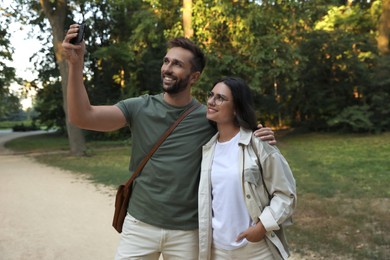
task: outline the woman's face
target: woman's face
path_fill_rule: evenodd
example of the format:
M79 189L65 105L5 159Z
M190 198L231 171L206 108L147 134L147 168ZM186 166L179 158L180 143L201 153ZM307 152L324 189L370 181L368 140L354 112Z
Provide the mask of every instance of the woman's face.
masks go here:
M233 97L231 92L228 86L222 82L218 82L214 87L209 94L207 105L208 108L207 113L207 119L215 122L218 124L234 124L235 113L234 108Z

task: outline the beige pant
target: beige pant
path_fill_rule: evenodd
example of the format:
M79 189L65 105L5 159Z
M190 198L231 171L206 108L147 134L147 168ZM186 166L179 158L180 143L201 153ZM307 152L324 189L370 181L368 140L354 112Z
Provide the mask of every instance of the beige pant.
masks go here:
M138 259L147 260L158 260L161 254L165 260L198 260L198 230L185 231L181 230L170 230L157 227L142 222L127 214L124 223L119 244L115 258L115 260L134 260Z
M252 260L270 260L274 259L271 251L264 239L254 243L250 242L246 245L237 249L233 250L225 250L216 248L213 246L211 250L211 260L235 260L239 259Z

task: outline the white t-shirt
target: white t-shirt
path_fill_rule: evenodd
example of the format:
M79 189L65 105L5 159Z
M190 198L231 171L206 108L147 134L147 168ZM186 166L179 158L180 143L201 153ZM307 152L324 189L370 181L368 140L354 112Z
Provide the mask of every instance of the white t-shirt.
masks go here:
M239 162L239 147L238 143L240 136L240 132L236 136L229 141L221 143L217 141L211 172L212 194L212 205L213 215L212 219L213 237L214 246L221 249L232 250L248 244L246 239L236 242L237 236L251 225L252 222L246 207L243 195L242 184L240 177Z

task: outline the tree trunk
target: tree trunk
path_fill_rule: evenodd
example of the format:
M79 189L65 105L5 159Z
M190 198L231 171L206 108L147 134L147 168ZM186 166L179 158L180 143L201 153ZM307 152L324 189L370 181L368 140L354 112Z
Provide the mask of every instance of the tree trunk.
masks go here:
M390 28L390 0L383 0L382 8L382 12L381 16L379 20L378 33L378 37L377 42L379 51L382 55L386 55L389 54L389 48Z
M193 36L192 19L192 0L183 0L183 22L184 36L188 38L190 38Z
M85 155L86 148L85 139L82 130L70 124L68 120L67 111L67 94L68 68L66 62L62 56L62 41L64 38L65 33L64 29L65 25L65 21L67 10L67 0L60 1L40 0L40 4L52 28L53 42L54 52L56 56L56 60L59 67L60 73L62 80L63 107L65 112L67 130L70 149L71 154L77 156L81 156Z

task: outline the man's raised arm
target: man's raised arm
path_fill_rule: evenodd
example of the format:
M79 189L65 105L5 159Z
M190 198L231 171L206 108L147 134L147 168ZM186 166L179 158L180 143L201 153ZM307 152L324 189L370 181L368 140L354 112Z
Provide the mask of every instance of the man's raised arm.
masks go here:
M70 123L75 125L80 128L98 131L112 131L124 127L126 124L126 120L123 114L119 108L113 105L109 106L92 106L90 103L89 98L84 85L83 78L84 57L85 49L85 44L84 40L79 44L71 44L70 40L77 36L79 25L77 24L72 24L69 29L62 44L63 50L63 57L67 60L68 66L67 100L67 105L68 119Z

